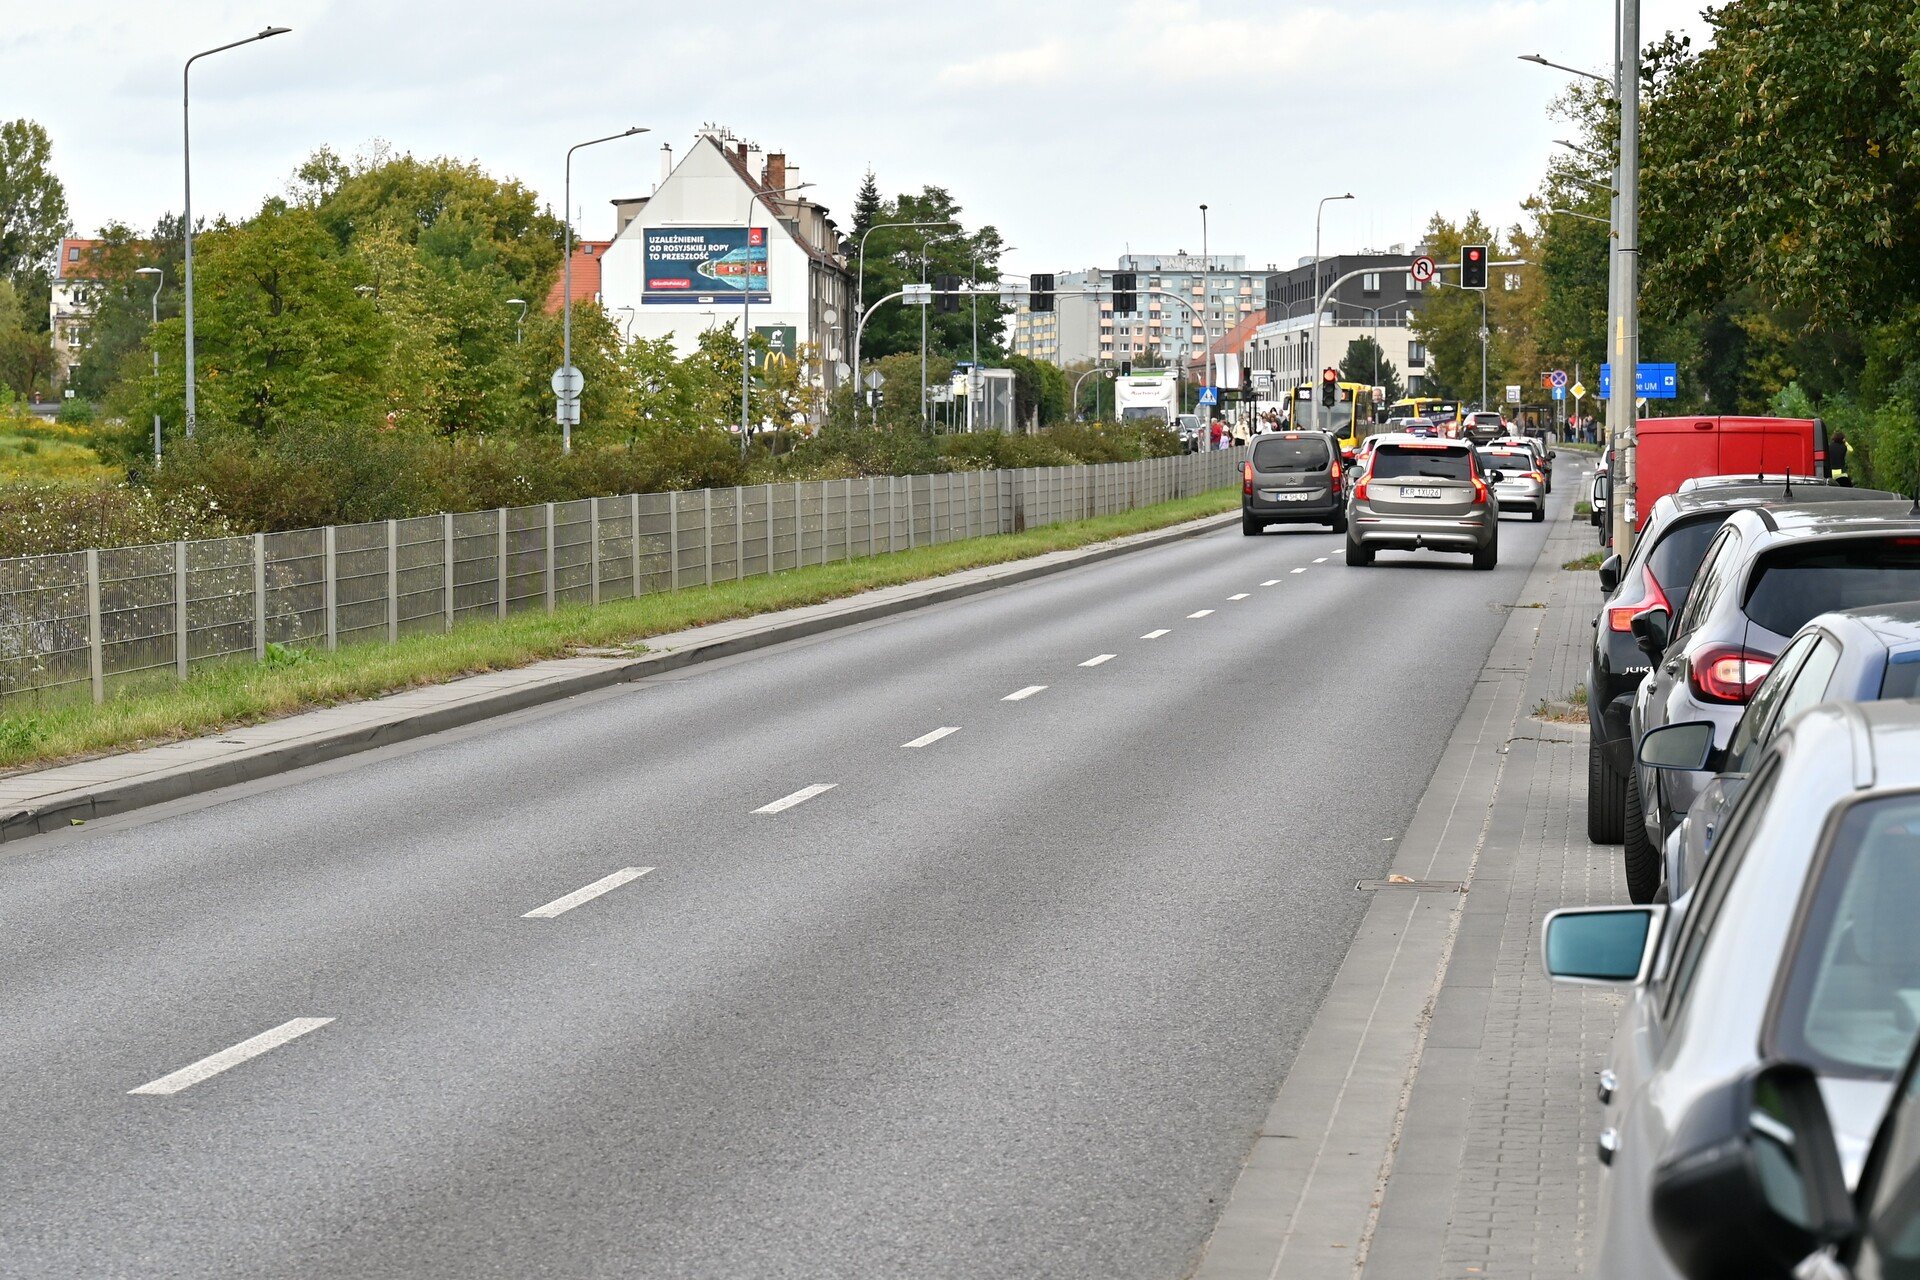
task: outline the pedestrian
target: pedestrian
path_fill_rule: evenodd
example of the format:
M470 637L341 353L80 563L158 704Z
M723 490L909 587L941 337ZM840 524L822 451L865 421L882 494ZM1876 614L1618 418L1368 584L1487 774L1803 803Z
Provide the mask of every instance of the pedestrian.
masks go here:
M1225 449L1223 424L1216 420L1211 423L1210 433L1211 449L1216 450Z

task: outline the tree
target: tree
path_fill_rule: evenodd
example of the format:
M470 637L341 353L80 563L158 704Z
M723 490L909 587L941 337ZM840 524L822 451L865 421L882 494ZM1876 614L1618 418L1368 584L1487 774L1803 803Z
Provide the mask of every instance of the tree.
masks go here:
M1364 382L1385 388L1386 402L1391 403L1404 397L1405 391L1399 372L1393 362L1385 357L1372 335L1362 335L1351 340L1338 365L1347 380Z
M1004 241L991 225L968 234L962 224L963 209L945 189L928 185L918 195L906 194L881 202L873 215L875 229L866 241L863 308L911 283L948 274L981 287L982 296L962 298L958 312L928 311L928 350L952 359L971 359L976 328L983 360L1001 354L999 339L1008 310L995 288ZM862 359L876 359L896 353L920 350L921 308L893 302L879 308L868 323L862 345ZM884 226L896 222L946 223L952 225L923 227Z
M36 330L27 319L19 295L11 281L0 279L0 381L8 390L25 399L51 372L52 358L50 335L44 330Z
M24 118L0 123L0 270L30 309L36 300L41 304L40 328L45 328L45 295L55 254L69 227L69 212L62 184L51 168L51 140L42 125Z
M855 240L881 220L882 200L874 171L870 167L866 170L854 202L852 214L852 233Z

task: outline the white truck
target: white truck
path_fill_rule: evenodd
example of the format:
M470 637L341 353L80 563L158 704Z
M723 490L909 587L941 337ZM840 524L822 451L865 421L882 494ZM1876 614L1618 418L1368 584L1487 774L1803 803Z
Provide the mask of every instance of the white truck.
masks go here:
M1151 421L1171 429L1180 410L1178 395L1178 378L1173 371L1125 375L1115 380L1115 404L1118 419L1122 422Z

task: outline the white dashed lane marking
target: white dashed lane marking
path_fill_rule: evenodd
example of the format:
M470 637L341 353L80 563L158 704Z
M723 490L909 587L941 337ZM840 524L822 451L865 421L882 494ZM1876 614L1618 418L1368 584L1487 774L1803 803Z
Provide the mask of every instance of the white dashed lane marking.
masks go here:
M650 867L639 868L629 867L610 874L562 897L524 914L522 919L552 919L617 888L650 873L654 869Z
M1157 629L1142 636L1141 640L1151 640L1159 638L1169 633L1169 629Z
M1264 587L1275 585L1279 585L1280 579L1265 580L1260 584Z
M955 726L938 728L902 745L903 749L921 748L938 741L943 738L959 731L959 727Z
M1043 685L1027 686L1004 697L1002 701L1017 701L1024 700L1044 690L1049 686Z
M1186 616L1190 619L1197 619L1209 616L1215 611L1211 609L1201 609Z
M1297 574L1306 572L1306 567L1303 566L1292 569L1290 573Z
M774 814L793 807L834 788L838 784L832 783L814 783L780 799L754 810L755 814Z
M1082 667L1095 667L1103 664L1118 656L1114 654L1101 654L1079 664Z
M173 1095L330 1023L332 1017L308 1017L294 1019L129 1091L130 1095L167 1096Z
M1238 593L1227 598L1231 601L1237 601L1249 598L1249 593Z
M1328 557L1319 557L1314 560L1313 563L1318 564L1322 564L1327 563Z

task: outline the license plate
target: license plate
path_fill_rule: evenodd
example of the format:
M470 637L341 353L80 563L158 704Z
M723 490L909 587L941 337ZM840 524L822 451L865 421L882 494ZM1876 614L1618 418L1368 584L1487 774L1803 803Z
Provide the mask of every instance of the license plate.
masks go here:
M1403 486L1400 492L1404 498L1419 499L1438 499L1442 497L1442 490L1436 487L1425 487Z
M1318 495L1309 491L1301 492L1269 491L1267 496L1270 501L1287 502L1298 502L1310 500Z

